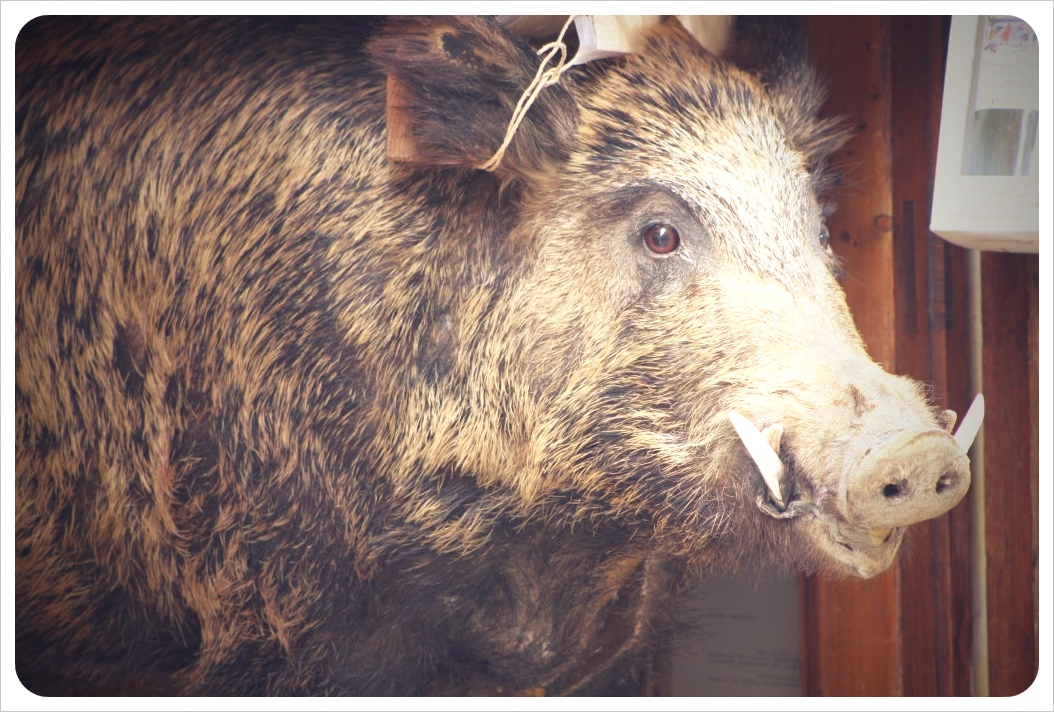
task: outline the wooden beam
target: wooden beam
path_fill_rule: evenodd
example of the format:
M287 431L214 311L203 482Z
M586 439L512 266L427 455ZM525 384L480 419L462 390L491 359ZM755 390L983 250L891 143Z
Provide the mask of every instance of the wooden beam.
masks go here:
M894 303L893 203L889 144L891 103L888 85L887 23L880 17L811 17L806 20L811 56L829 89L828 113L846 116L854 128L853 138L832 160L845 174L845 181L835 195L839 209L829 220L833 248L842 261L846 276L842 281L854 319L871 356L890 371L894 368L897 350ZM902 641L900 631L899 573L895 567L874 579L835 582L819 577L802 578L803 689L806 695L850 696L900 695L903 691L901 676Z

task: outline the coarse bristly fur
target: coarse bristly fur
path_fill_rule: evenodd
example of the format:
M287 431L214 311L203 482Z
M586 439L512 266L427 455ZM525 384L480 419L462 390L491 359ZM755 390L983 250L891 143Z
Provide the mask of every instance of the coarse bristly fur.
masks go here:
M475 169L495 151L539 60L531 46L489 19L181 18L40 18L22 29L16 48L17 222L16 265L16 666L23 684L38 694L608 694L638 690L641 654L668 639L672 598L701 574L755 560L869 576L888 565L903 533L898 524L881 543L845 509L846 465L891 430L937 427L917 385L882 372L863 352L825 249L820 166L845 137L835 123L815 117L823 96L799 49L780 50L768 64L744 47L767 45L746 28L733 63L709 55L673 20L654 29L641 53L577 67L541 92L494 172ZM725 418L729 409L787 429L780 449L799 516L773 517L757 506L765 487ZM412 162L394 163L385 156L386 80L400 86L416 152ZM675 229L679 243L668 254L650 249L646 237L655 225Z

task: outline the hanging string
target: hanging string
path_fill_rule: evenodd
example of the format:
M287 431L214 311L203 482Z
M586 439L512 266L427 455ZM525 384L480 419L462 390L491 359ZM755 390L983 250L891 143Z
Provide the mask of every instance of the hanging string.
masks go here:
M493 156L485 162L476 167L488 171L494 170L500 163L511 141L528 110L541 91L546 87L557 82L565 71L573 65L567 64L567 47L563 39L575 16L569 16L556 40L545 45L538 50L538 55L545 54L531 83L521 96L510 120L504 140ZM558 54L560 55L559 63L546 70L546 65Z

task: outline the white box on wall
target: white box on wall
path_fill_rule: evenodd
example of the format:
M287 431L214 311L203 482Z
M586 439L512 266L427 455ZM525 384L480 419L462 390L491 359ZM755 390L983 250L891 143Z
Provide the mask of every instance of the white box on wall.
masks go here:
M972 249L1034 253L1039 251L1039 168L1038 163L1039 65L1038 39L1028 23L1014 16L954 16L951 23L930 230L953 243Z

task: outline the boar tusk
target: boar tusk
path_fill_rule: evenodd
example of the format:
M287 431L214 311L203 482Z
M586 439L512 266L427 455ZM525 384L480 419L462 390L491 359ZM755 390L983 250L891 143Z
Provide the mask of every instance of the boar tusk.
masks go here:
M773 451L778 456L779 451L784 428L782 424L777 423L770 425L763 430L761 434Z
M952 410L944 410L938 418L938 421L941 426L947 433L951 434L956 423L957 419L957 413Z
M774 441L777 447L782 435L783 429L781 425L768 426L764 435L751 423L737 412L729 411L728 417L751 457L757 465L775 503L782 509L786 507L781 491L781 482L784 472L784 467L773 445Z
M982 424L985 410L983 394L978 393L963 419L958 431L952 436L963 452L968 451L974 440Z

